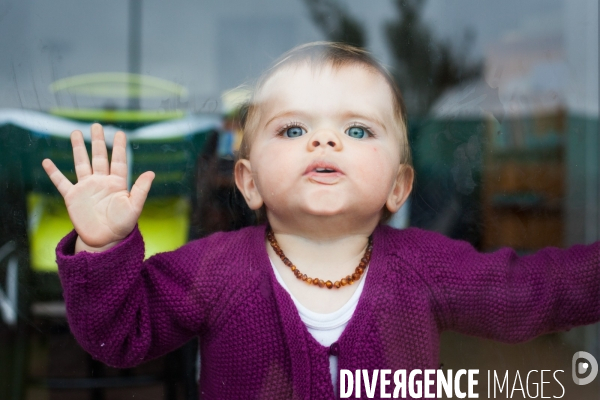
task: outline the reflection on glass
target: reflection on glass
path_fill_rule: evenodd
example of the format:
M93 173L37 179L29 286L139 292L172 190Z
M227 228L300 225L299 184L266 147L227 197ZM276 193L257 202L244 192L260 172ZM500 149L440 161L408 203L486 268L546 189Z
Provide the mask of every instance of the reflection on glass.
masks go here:
M416 226L469 242L486 253L509 245L523 256L548 246L564 247L597 241L600 230L598 156L598 5L595 1L569 2L562 0L490 3L462 0L452 4L440 1L347 2L322 0L181 4L174 6L133 0L128 3L74 4L37 2L0 5L0 182L0 348L9 349L0 353L0 398L84 398L91 390L61 390L51 378L115 377L128 384L126 377L87 358L68 333L60 283L57 276L54 247L72 227L61 199L41 168L41 159L50 157L72 182L76 181L69 138L71 130L82 130L90 151L89 124L104 123L110 148L115 131L123 129L128 137L130 184L147 169L157 174L139 225L147 244L147 257L217 231L237 229L258 220L234 188L233 168L241 140L240 108L255 78L280 54L301 43L317 40L335 40L368 48L389 67L402 91L408 111L409 138L417 177L410 201L388 223L397 228ZM521 345L510 346L452 333L442 335L440 361L446 370L464 368L510 371L511 385L515 370L564 369L565 398L595 399L600 391L598 380L579 388L570 381L571 357L576 350L600 356L597 325L546 335ZM195 398L196 343L165 360L127 372L148 385L134 389L94 389L96 395L150 397L162 393ZM178 372L165 381L155 379L170 370Z

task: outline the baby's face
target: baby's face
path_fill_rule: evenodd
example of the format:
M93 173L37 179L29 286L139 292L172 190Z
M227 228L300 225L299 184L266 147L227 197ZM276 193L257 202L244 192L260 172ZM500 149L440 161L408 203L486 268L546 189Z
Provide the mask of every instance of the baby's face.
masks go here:
M395 117L391 91L383 77L358 66L348 66L335 69L328 66L313 69L305 65L284 67L269 78L258 95L259 114L252 140L248 165L253 179L250 189L255 191L253 199L248 201L251 208L258 208L265 202L269 218L274 215L281 219L294 214L296 219L306 214L317 215L378 216L385 204L394 212L399 205L390 205L388 201L393 194L400 168L400 128Z

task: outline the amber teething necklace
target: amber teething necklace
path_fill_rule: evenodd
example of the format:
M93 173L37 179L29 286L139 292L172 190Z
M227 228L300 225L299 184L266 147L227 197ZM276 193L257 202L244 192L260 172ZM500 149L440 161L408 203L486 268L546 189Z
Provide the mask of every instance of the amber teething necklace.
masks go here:
M345 277L340 280L333 283L330 280L324 281L318 278L311 278L301 272L285 255L275 238L273 231L269 228L267 232L267 238L275 253L280 257L284 264L290 268L297 278L307 283L323 288L325 287L329 289L335 288L338 289L343 286L350 285L359 280L361 276L364 272L370 260L373 246L372 243L372 235L368 239L368 244L364 254L359 264L355 269L354 273Z

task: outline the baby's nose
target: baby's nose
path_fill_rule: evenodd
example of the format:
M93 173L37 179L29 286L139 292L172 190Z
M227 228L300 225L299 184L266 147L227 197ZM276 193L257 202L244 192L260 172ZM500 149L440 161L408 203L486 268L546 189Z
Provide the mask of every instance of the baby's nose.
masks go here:
M326 142L326 144L332 147L335 147L336 145L335 141L331 140L330 140ZM321 144L322 143L318 140L314 140L312 143L313 146L316 147L320 146Z
M339 137L336 134L336 133L328 129L324 129L317 132L316 131L310 142L310 148L315 149L321 146L327 147L328 146L336 150L341 150L342 144Z

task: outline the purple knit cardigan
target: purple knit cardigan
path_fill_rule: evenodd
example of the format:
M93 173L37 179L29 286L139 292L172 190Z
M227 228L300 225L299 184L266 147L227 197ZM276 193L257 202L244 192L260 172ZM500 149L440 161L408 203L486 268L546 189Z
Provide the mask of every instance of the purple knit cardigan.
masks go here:
M265 225L196 240L172 252L158 254L145 261L143 239L137 228L119 245L102 253L73 253L77 235L72 231L57 247L57 258L71 329L81 346L99 360L116 367L133 366L171 351L197 335L200 340L201 367L200 387L201 399L334 399L329 368L328 354L338 354L338 369L434 369L439 367L439 338L442 331L450 330L511 343L526 341L544 333L600 321L600 243L567 249L546 248L534 255L520 258L509 248L486 254L479 253L468 244L415 228L399 230L380 225L373 234L374 247L364 289L352 319L338 341L328 348L317 343L303 324L289 295L277 282L266 252Z

